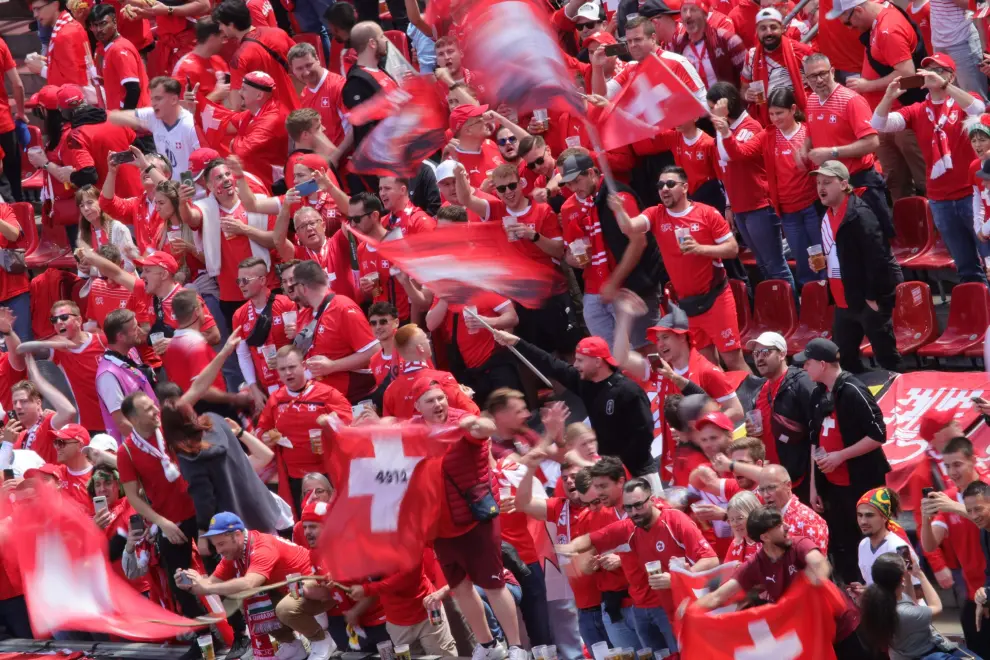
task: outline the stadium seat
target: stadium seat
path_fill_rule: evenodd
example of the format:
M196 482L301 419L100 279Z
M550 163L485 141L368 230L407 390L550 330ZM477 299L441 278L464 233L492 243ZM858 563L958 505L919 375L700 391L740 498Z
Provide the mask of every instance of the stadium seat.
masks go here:
M962 355L975 346L981 346L990 320L990 292L984 284L973 282L955 285L952 292L946 330L935 341L920 348L917 352L919 356L936 358Z
M16 218L22 229L23 235L19 238L14 247L18 249L23 249L26 253L34 248L38 240L38 233L35 221L33 206L29 203L25 202L18 202L11 205Z
M42 268L47 267L75 269L77 265L70 247L65 226L55 224L50 216L44 211L46 204L43 208L41 232L32 245L26 252L25 259L28 268Z
M893 221L897 235L891 242L892 251L899 264L905 266L909 261L918 257L931 249L934 239L934 227L927 201L924 197L913 196L900 199L895 202L893 208Z
M747 333L742 334L743 347L750 340L767 331L777 332L787 339L795 332L797 325L797 317L793 292L790 284L782 280L771 279L761 282L756 286L753 318Z
M326 67L327 65L323 50L322 41L320 35L315 33L297 33L293 35L293 39L298 43L308 43L314 47L318 55L319 61L321 66Z
M794 354L802 351L810 340L819 337L827 338L831 336L834 312L834 307L829 304L829 295L827 281L823 280L817 280L805 284L802 289L799 322L794 332L787 340L788 354Z
M747 247L741 245L737 259L746 267L757 267L757 262L754 253Z
M748 333L751 320L751 313L746 285L745 281L734 279L729 279L730 285L734 298L739 329L740 337L744 336Z
M44 174L41 170L37 170L30 162L27 155L27 149L22 149L22 161L21 165L22 179L22 189L29 189L40 190L44 184ZM39 127L29 124L28 127L31 137L29 147L43 146L41 129Z
M396 30L389 30L384 32L384 36L395 45L406 60L411 62L410 46L408 36L403 32Z
M897 349L903 355L910 355L916 353L918 348L934 340L938 333L938 325L930 288L927 284L915 281L901 283L896 290L896 299L893 314L893 325ZM867 342L860 350L865 357L873 357L872 347Z

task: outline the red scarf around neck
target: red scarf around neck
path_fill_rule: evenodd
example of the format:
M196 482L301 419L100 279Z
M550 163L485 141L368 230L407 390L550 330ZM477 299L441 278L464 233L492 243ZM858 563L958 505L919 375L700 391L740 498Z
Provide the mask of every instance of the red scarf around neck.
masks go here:
M803 112L806 108L807 96L802 78L801 63L795 51L793 39L782 37L780 48L772 54L772 58L787 69L792 82L796 103ZM769 96L769 71L766 64L766 55L762 43L758 42L755 48L752 66L752 81L762 80L764 84L765 96ZM758 114L757 118L763 126L769 125L768 108L766 103L752 105Z

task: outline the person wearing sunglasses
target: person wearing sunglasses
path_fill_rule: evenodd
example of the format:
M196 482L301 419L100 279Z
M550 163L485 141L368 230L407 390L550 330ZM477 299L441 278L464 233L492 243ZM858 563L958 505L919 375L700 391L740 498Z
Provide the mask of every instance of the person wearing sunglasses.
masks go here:
M94 468L83 449L89 445L91 434L79 424L71 423L59 429L53 429L53 442L56 452L56 462L61 469L60 491L82 506L85 511L94 516L96 512L87 487Z
M495 142L505 163L517 163L520 157L519 150L519 139L507 126L501 126L496 130L495 137Z
M325 221L318 210L310 206L299 206L299 195L295 189L289 189L278 208L273 236L278 253L283 262L291 260L313 260L320 264L331 278L331 287L335 293L353 298L357 295L353 283L353 273L350 260L350 244L346 233L339 231L328 239ZM295 231L295 241L289 239L290 219ZM277 197L268 199L277 202ZM341 220L347 221L341 214Z
M560 196L559 201L571 195L571 191L566 187L562 186L553 155L543 136L531 135L523 138L519 144L519 155L522 162L519 170L525 188L529 191L529 195L537 202L548 203L550 199Z

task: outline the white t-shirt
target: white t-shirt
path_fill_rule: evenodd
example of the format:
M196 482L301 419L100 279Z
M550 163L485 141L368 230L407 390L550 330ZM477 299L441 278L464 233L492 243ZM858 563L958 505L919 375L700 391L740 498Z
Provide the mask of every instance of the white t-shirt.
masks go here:
M966 42L970 37L972 29L972 22L968 15L967 10L957 5L951 0L931 0L930 19L932 47L937 48L947 48Z
M172 168L172 180L179 182L181 173L189 170L189 157L191 153L200 147L193 115L185 109L180 109L179 117L175 125L169 126L155 116L154 111L151 107L135 109L136 115L152 134L156 145L156 150L168 160Z
M867 587L873 583L872 572L872 566L878 556L887 553L897 553L899 547L908 547L913 561L917 564L919 560L912 547L894 532L888 531L884 540L876 549L872 548L869 537L863 538L860 543L858 550L858 561L864 583ZM920 584L920 579L912 578L913 584Z

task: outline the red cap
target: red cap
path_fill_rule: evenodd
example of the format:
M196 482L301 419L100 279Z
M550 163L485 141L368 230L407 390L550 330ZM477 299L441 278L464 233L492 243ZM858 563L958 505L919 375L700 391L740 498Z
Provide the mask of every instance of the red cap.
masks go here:
M593 336L582 339L578 344L574 352L588 357L601 358L608 364L613 367L618 367L618 364L612 355L606 341L602 337Z
M177 273L178 269L177 263L172 255L163 251L154 251L148 256L141 258L135 258L133 262L143 267L152 266L162 267L168 272L173 275Z
M329 511L329 503L321 501L317 501L311 499L304 507L300 518L301 522L308 522L321 523L325 522L325 518Z
M59 87L54 85L45 85L37 92L33 94L25 104L26 107L41 107L47 110L54 110L58 109L58 99Z
M732 421L722 412L710 412L705 415L695 422L695 428L699 429L706 424L713 424L719 428L731 433L735 428Z
M310 153L304 155L296 161L297 164L301 164L312 170L326 171L328 167L327 159L315 153Z
M272 92L275 87L275 81L272 76L262 71L254 71L247 74L243 78L243 82L259 90L267 92Z
M205 169L206 165L212 161L221 158L220 153L211 148L204 148L195 149L189 156L189 170L195 178L199 177Z
M482 116L489 109L487 105L476 105L462 104L453 109L450 114L449 121L449 127L455 138L463 126L469 119Z
M924 58L921 63L922 68L926 68L931 65L948 69L954 72L956 71L956 65L953 59L949 55L942 53L935 53Z
M85 97L82 88L76 85L71 84L61 85L57 94L57 104L59 109L68 109L73 108L81 104L85 101Z
M947 426L955 419L956 409L942 410L938 410L931 408L922 415L919 421L919 433L921 438L929 442L934 438L935 434L942 430Z
M417 401L432 388L441 388L439 381L429 376L421 376L412 385L411 393L413 401Z
M43 475L51 476L57 479L61 479L61 471L60 466L49 463L45 463L39 467L26 470L23 475L24 480Z
M58 438L68 441L77 441L83 446L88 446L91 438L89 432L82 426L74 423L65 425L60 429L53 430L54 435Z
M582 45L586 49L592 42L597 43L600 45L610 45L618 43L615 38L611 33L604 31L597 31L584 38Z

